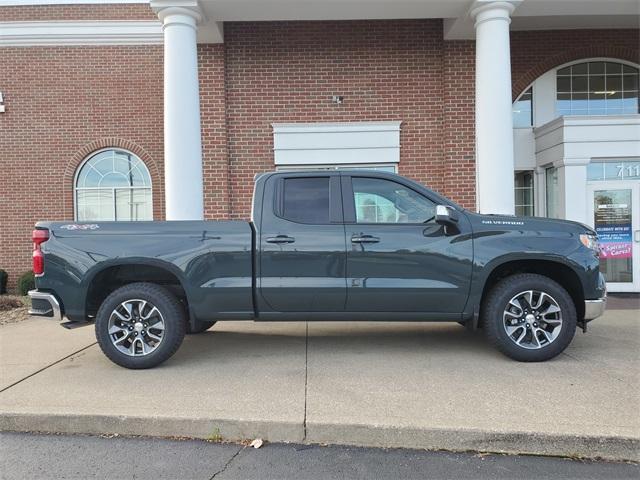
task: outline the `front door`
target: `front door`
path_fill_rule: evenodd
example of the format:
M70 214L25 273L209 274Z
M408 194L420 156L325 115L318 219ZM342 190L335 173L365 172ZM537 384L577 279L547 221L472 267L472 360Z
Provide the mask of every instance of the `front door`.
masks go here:
M345 265L346 255L339 172L327 172L326 175L295 173L272 177L266 182L264 199L262 203L262 222L259 241L260 255L260 271L258 288L262 299L267 305L259 305L261 311L288 312L343 312L346 294L345 277Z
M614 292L640 292L640 181L633 180L629 181L605 181L589 184L588 191L589 218L591 224L598 234L600 246L600 268L606 279L608 290Z
M347 252L347 310L363 312L420 312L454 314L461 313L468 297L472 268L472 242L467 219L461 214L459 229L454 230L435 223L435 202L407 185L390 179L363 176L343 176L343 190Z

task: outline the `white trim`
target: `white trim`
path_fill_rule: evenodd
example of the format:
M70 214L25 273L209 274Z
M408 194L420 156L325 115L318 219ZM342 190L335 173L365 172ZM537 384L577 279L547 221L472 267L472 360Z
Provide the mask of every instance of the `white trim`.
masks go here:
M274 161L275 165L301 165L381 164L394 164L400 162L400 121L383 121L379 122L333 122L311 123L273 123Z
M148 4L150 0L0 0L0 7L11 6L36 6L59 5L78 5L89 4L93 5L98 4Z
M302 165L276 165L276 171L304 171L327 170L327 171L334 170L342 170L354 169L356 170L369 169L376 170L374 169L388 168L393 169L394 173L398 173L398 164L394 163L381 163L359 164L339 164L333 163L335 164Z
M0 22L0 46L37 46L60 45L84 45L163 44L162 26L160 22L152 20L150 21L57 21L35 22Z

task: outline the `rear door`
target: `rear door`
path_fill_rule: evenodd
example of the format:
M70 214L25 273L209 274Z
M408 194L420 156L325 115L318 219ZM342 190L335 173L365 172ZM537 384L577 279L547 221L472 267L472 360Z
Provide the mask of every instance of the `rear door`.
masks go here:
M473 250L469 224L465 216L460 214L458 228L446 228L434 222L436 202L397 179L344 175L343 183L347 253L347 312L420 312L458 314L463 311L468 296L471 279Z
M269 310L280 312L344 312L346 296L346 282L345 278L346 258L345 233L343 221L340 176L336 171L318 174L295 173L276 175L269 178L265 186L260 233L260 271L258 289Z

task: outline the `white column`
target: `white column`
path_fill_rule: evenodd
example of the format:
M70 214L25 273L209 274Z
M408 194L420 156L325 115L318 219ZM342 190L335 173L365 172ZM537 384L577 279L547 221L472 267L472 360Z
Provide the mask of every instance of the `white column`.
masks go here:
M509 32L510 16L521 0L498 1L478 0L472 6L471 15L475 21L476 41L476 157L477 209L482 213L514 214L514 163L510 54Z
M190 6L163 6L168 4L180 4L180 0L173 2L154 2L163 5L157 9L158 16L163 23L164 41L164 160L166 220L203 220L203 185L200 107L196 37L197 25L203 18L196 2L182 2Z

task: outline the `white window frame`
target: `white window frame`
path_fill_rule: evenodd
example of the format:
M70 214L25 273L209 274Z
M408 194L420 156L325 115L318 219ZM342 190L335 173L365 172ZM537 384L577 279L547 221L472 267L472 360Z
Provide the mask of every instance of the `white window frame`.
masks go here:
M153 203L153 181L148 167L144 161L139 156L127 149L118 147L107 147L91 152L78 166L75 172L73 182L73 195L74 221L78 221L78 198L77 194L78 190L107 190L112 189L112 196L114 212L114 219L115 217L115 208L116 203L115 196L115 191L130 188L149 190L150 194L151 208L151 219L142 221L150 221L154 220ZM106 151L111 151L114 150L118 150L132 155L140 160L140 161L145 167L149 176L150 183L150 187L82 187L79 189L77 185L79 174L88 162L97 155ZM116 220L102 220L105 221L118 221Z

